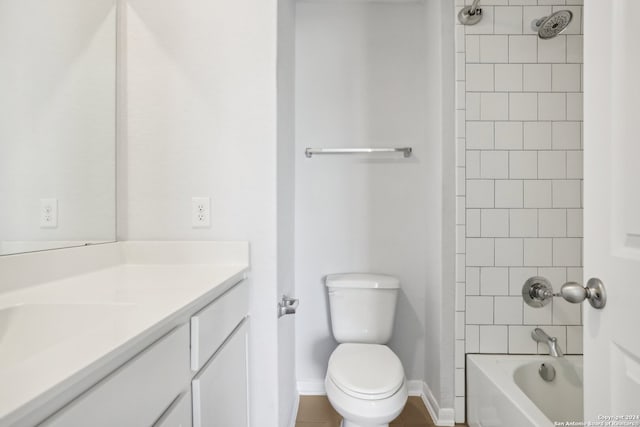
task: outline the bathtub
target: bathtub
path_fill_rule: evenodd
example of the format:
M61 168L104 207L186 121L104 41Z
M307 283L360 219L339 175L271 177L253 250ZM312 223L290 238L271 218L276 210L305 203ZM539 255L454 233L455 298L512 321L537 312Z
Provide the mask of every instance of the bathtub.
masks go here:
M583 419L582 356L567 356L560 358L541 355L522 356L518 355L467 355L467 420L470 427L550 427L566 421L581 422ZM556 371L556 378L550 382L544 381L537 371L542 363L553 366Z

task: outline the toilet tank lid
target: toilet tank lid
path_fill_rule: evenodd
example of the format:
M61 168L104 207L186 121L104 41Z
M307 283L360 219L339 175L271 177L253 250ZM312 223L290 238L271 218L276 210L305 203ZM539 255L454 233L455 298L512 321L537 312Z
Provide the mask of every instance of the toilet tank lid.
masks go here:
M383 289L399 289L399 279L395 277L381 274L359 273L345 273L343 274L331 274L326 276L325 283L328 288L345 288L372 289L376 288Z

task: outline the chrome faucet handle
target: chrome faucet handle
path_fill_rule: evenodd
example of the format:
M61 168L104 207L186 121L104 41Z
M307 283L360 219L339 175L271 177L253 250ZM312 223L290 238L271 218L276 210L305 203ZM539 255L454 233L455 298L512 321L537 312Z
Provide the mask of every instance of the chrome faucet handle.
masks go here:
M597 309L602 309L606 304L606 293L603 282L596 278L591 278L585 287L578 283L574 282L568 282L563 285L559 293L554 293L549 280L543 277L535 276L528 279L523 286L522 291L523 299L529 306L536 307L541 307L546 305L551 301L554 296L561 296L567 301L573 303L580 303L587 299L592 306Z
M587 289L583 287L579 283L573 282L567 282L561 287L560 294L563 298L569 302L574 303L580 303L587 298Z
M586 299L590 301L589 302L594 308L599 309L603 308L606 304L606 293L603 282L597 278L590 278L585 287L578 283L574 282L567 282L561 287L560 294L564 299L572 303L580 303Z

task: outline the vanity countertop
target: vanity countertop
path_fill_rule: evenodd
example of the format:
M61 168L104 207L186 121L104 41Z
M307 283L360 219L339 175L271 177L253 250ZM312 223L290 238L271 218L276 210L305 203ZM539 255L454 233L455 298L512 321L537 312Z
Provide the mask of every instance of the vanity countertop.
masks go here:
M62 400L67 400L98 380L179 324L188 321L189 314L203 307L245 277L249 268L248 242L120 242L89 247L3 257L0 262L0 305L0 426L22 418L31 411L55 407Z

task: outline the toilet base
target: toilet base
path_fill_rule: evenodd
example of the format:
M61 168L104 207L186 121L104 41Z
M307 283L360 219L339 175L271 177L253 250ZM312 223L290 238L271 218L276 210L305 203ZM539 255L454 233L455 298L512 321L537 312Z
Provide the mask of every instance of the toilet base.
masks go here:
M407 401L408 396L406 380L403 383L399 390L391 396L387 398L379 400L364 400L356 398L346 394L334 384L332 380L327 376L325 379L325 388L327 392L327 396L332 406L343 418L342 427L388 427L388 423L394 420L402 411Z

